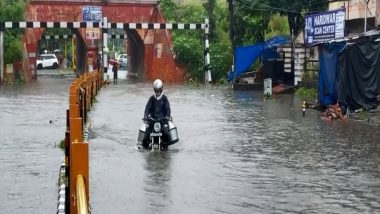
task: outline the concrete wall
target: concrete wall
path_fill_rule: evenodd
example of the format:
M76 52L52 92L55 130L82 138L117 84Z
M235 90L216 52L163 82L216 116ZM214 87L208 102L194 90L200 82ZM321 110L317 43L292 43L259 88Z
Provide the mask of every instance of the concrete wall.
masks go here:
M329 10L332 10L344 7L346 8L346 25L347 33L360 33L364 31L364 20L365 16L366 6L365 0L352 0L348 1L343 1L331 3L329 5ZM367 13L367 30L375 29L376 27L380 25L380 0L369 0L368 4Z
M351 0L349 1L345 1L330 3L329 6L329 10L332 10L344 7L346 8L346 20L361 19L365 18L365 9L366 3L365 5L365 0ZM367 17L367 18L376 16L376 8L380 1L378 0L369 0L368 6Z

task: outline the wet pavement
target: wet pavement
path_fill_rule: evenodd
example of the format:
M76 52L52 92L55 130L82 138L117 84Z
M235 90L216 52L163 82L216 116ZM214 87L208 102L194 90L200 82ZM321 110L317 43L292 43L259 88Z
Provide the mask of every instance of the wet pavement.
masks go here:
M280 95L276 101L263 101L261 93L210 88L198 88L165 85L164 90L171 104L174 121L177 126L180 142L168 148L169 152L141 152L136 149L136 141L145 105L152 92L151 84L139 83L121 78L118 84L111 83L100 91L90 115L90 193L91 213L291 213L380 213L380 131L378 125L360 121L322 121L317 112L309 111L302 118L301 101L291 95ZM68 105L68 88L72 79L44 77L34 83L17 87L0 87L0 169L3 173L0 177L0 213L56 213L58 172L64 154L56 145L64 138L66 109Z
M144 84L125 81L120 81L117 85L111 84L101 91L96 105L91 114L92 136L90 147L90 190L92 213L108 213L112 208L112 213L375 213L380 212L380 132L377 126L366 123L337 121L332 123L320 120L318 112L308 111L306 117L302 118L301 101L290 95L283 95L275 101L263 101L260 93L250 92L238 92L225 89L190 88L182 86L165 86L164 91L168 96L171 104L174 121L178 128L180 142L170 147L168 152L138 152L135 145L146 101L152 93L151 84Z

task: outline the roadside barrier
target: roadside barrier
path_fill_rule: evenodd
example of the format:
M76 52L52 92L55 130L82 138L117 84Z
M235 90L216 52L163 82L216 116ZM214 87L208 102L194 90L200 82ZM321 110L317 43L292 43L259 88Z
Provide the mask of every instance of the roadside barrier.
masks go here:
M306 109L306 101L303 101L302 104L302 111L303 117L305 117Z
M89 213L89 168L88 143L87 138L84 137L85 133L85 126L88 119L87 114L91 109L95 97L100 89L104 85L102 73L100 70L89 73L85 73L77 77L71 84L69 94L69 108L66 113L65 152L65 175L66 179L65 186L65 198L59 198L59 203L65 203L57 206L61 208L56 213L61 213L64 207L64 214L80 214Z
M82 175L78 175L76 181L76 185L77 203L77 213L88 213L89 209L88 208L88 201L87 201L85 185L84 179Z

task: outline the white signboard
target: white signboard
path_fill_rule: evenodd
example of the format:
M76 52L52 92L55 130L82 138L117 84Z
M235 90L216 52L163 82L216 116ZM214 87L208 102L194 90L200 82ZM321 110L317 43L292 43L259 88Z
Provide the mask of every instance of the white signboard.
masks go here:
M305 44L311 45L317 43L330 41L331 40L344 38L345 20L345 8L341 8L341 9L314 14L308 15L305 16Z
M264 95L267 96L272 96L272 79L270 78L266 78L268 79L264 79Z

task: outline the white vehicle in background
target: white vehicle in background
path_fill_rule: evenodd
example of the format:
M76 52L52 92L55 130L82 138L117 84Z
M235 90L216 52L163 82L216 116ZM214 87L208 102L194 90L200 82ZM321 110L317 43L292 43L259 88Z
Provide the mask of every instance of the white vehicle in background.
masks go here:
M37 65L37 69L51 68L56 69L60 66L59 65L57 57L56 58L55 54L41 54L37 60L36 65Z
M117 62L119 63L120 67L127 68L128 55L126 54L119 54L121 55L117 56Z

